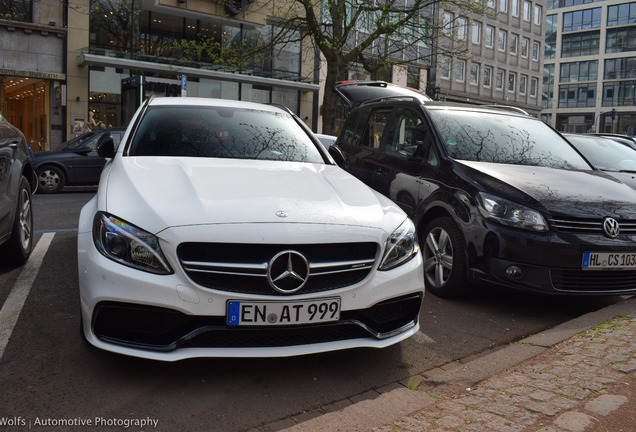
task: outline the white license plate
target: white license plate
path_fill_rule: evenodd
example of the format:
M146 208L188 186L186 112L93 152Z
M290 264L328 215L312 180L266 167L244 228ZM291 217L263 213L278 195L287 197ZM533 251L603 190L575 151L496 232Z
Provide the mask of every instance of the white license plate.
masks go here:
M280 301L259 302L232 300L227 302L227 324L233 326L256 326L289 325L319 323L338 321L340 317L340 297L328 298L288 302Z
M599 252L584 252L582 266L583 270L601 270L605 269L622 270L631 270L636 269L636 253L621 253Z

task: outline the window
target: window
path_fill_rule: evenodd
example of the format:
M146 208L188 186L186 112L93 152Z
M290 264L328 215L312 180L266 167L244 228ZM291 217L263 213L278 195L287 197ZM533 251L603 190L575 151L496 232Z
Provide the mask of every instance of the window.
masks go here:
M508 92L515 92L516 88L516 73L510 72L509 71L508 78Z
M548 15L546 18L545 41L545 45L544 56L547 59L551 59L556 57L556 49L558 25L558 15Z
M546 64L544 66L542 94L542 104L543 108L552 108L554 99L554 92L555 72L555 64Z
M387 139L384 151L387 153L392 153L396 155L401 155L400 151L404 151L404 147L423 145L427 134L427 131L421 119L415 111L405 108L399 108L397 112L394 124L391 124L390 130L387 134Z
M505 31L499 29L498 34L498 50L501 51L505 51L506 49L506 37L507 35Z
M538 97L537 96L538 80L537 78L531 78L530 83L530 96L534 98Z
M588 32L562 35L561 57L570 57L592 55L599 55L600 35L600 30ZM608 40L610 31L612 30L608 30Z
M371 113L366 129L363 134L360 144L362 146L379 149L384 131L385 131L387 122L391 114L391 110L376 110Z
M522 37L521 50L521 55L523 58L527 58L529 53L529 43L530 43L529 39L524 37L523 39Z
M465 80L465 68L466 62L463 60L459 60L456 62L455 75L455 80L459 82L464 82Z
M483 81L483 86L489 89L492 85L492 76L493 68L489 66L485 66L484 68Z
M603 95L602 106L608 107L627 106L636 106L636 80L632 80L630 81L624 81L605 83L603 87Z
M533 61L537 61L539 60L540 50L540 43L538 42L533 42L532 55L532 59Z
M14 21L26 22L33 23L32 14L32 0L2 0L0 3L0 17Z
M519 94L521 95L525 95L527 90L527 76L523 75L520 75L519 80Z
M629 25L636 23L636 2L617 5L608 6L608 17L607 26Z
M494 31L495 31L494 27L486 25L486 37L485 46L489 48L493 48L494 44Z
M495 0L486 0L486 3L487 7L494 9L495 7Z
M518 17L519 15L519 0L512 0L511 3L511 13L513 17Z
M479 73L480 65L478 64L473 63L471 64L470 75L470 84L473 85L478 85L479 81Z
M592 84L584 84L562 85L559 88L559 93L558 108L569 108L592 107L596 106L596 83Z
M579 11L568 12L563 14L563 32L568 32L601 28L601 8L593 8L595 9L577 10Z
M480 44L481 42L481 23L477 22L473 22L472 25L472 43L476 44Z
M514 34L511 34L510 39L510 54L515 55L517 55L518 47L518 42L519 36Z
M440 59L439 63L441 78L444 79L450 79L451 70L450 65L450 58L446 56L441 56Z
M456 25L457 23L457 36L458 40L463 41L465 41L467 36L467 20L464 18L459 17L461 18L457 18Z
M535 5L534 8L534 24L538 26L540 26L542 21L542 14L543 14L542 10L542 6L538 5Z
M606 53L616 53L632 51L636 51L636 29L635 25L630 27L608 29L606 33Z
M598 77L598 59L593 61L589 61L568 63L562 63L561 65L559 82L565 83L570 82L592 81L596 81Z
M504 86L504 71L502 70L498 70L496 76L496 89L498 90L502 90L503 92Z
M508 0L499 0L499 11L504 13L508 11Z
M524 1L523 19L526 21L530 21L531 15L531 2L528 1Z
M604 79L607 80L631 78L636 78L636 57L624 57L626 58L611 59L605 60Z
M452 14L448 12L444 12L442 20L442 30L443 34L450 37L452 34L453 19L453 15Z

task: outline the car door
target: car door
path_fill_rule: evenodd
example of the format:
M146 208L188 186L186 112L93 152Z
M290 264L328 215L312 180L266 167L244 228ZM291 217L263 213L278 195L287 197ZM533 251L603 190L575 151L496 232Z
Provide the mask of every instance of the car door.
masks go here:
M0 114L0 241L5 234L10 233L13 223L13 219L11 215L15 209L16 205L16 200L15 191L10 189L12 170L13 166L18 166L18 164L14 165L14 160L17 153L17 149L20 144L20 135L11 127L6 124ZM14 175L20 171L13 171Z
M369 186L374 187L379 154L387 124L392 112L392 108L380 108L378 109L360 109L347 119L338 141L338 148L344 156L344 168Z
M391 199L398 204L408 213L412 215L418 205L422 201L438 188L434 180L435 172L439 166L439 159L433 141L433 136L421 112L411 107L397 105L387 126L383 144L377 153L374 175L374 188Z
M103 133L97 133L73 151L71 166L68 167L70 177L69 184L82 185L92 185L98 183L103 168L105 164L106 160L98 155L97 150L97 144ZM111 134L113 138L116 148L121 138L121 132L112 130Z

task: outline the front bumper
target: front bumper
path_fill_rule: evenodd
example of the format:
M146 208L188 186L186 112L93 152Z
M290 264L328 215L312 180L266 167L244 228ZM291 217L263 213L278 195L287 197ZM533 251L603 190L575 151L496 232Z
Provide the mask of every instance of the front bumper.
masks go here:
M169 361L195 357L285 357L359 347L383 348L404 340L419 331L419 314L424 292L422 261L420 252L408 262L389 271L379 271L374 267L366 278L349 286L318 292L298 293L290 295L222 291L199 285L188 277L176 254L183 232L177 234L166 233L162 240L164 253L175 271L169 275L155 275L121 265L101 255L94 246L90 231L81 230L78 235L78 264L84 337L94 346L110 351L132 356ZM226 325L226 309L228 300L259 301L297 301L339 296L341 307L340 320L334 323L281 326L239 327ZM358 240L365 236L359 230L350 241ZM214 229L208 229L209 240L215 238ZM343 238L345 227L340 227L344 231L333 238ZM226 236L231 228L221 228ZM277 227L269 227L269 233ZM310 231L317 227L305 227ZM237 226L237 237L241 228Z
M513 229L490 223L485 223L485 229L467 245L469 251L480 251L479 255L473 255L469 260L470 277L474 281L525 290L552 294L575 295L615 295L636 294L636 270L583 270L582 265L584 252L593 252L636 253L636 236L624 235L616 239L610 239L601 235L562 232L532 233Z

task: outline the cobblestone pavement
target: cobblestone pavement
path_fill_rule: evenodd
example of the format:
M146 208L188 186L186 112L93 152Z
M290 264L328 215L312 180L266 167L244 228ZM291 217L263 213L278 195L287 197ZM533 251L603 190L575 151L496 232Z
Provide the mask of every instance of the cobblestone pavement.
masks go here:
M371 432L440 432L445 431L468 432L532 432L636 431L634 412L636 407L636 312L621 315L555 346L536 357L478 383L474 388L458 388L454 386L432 386L425 381L418 389L436 398L437 402L388 424L373 428Z

